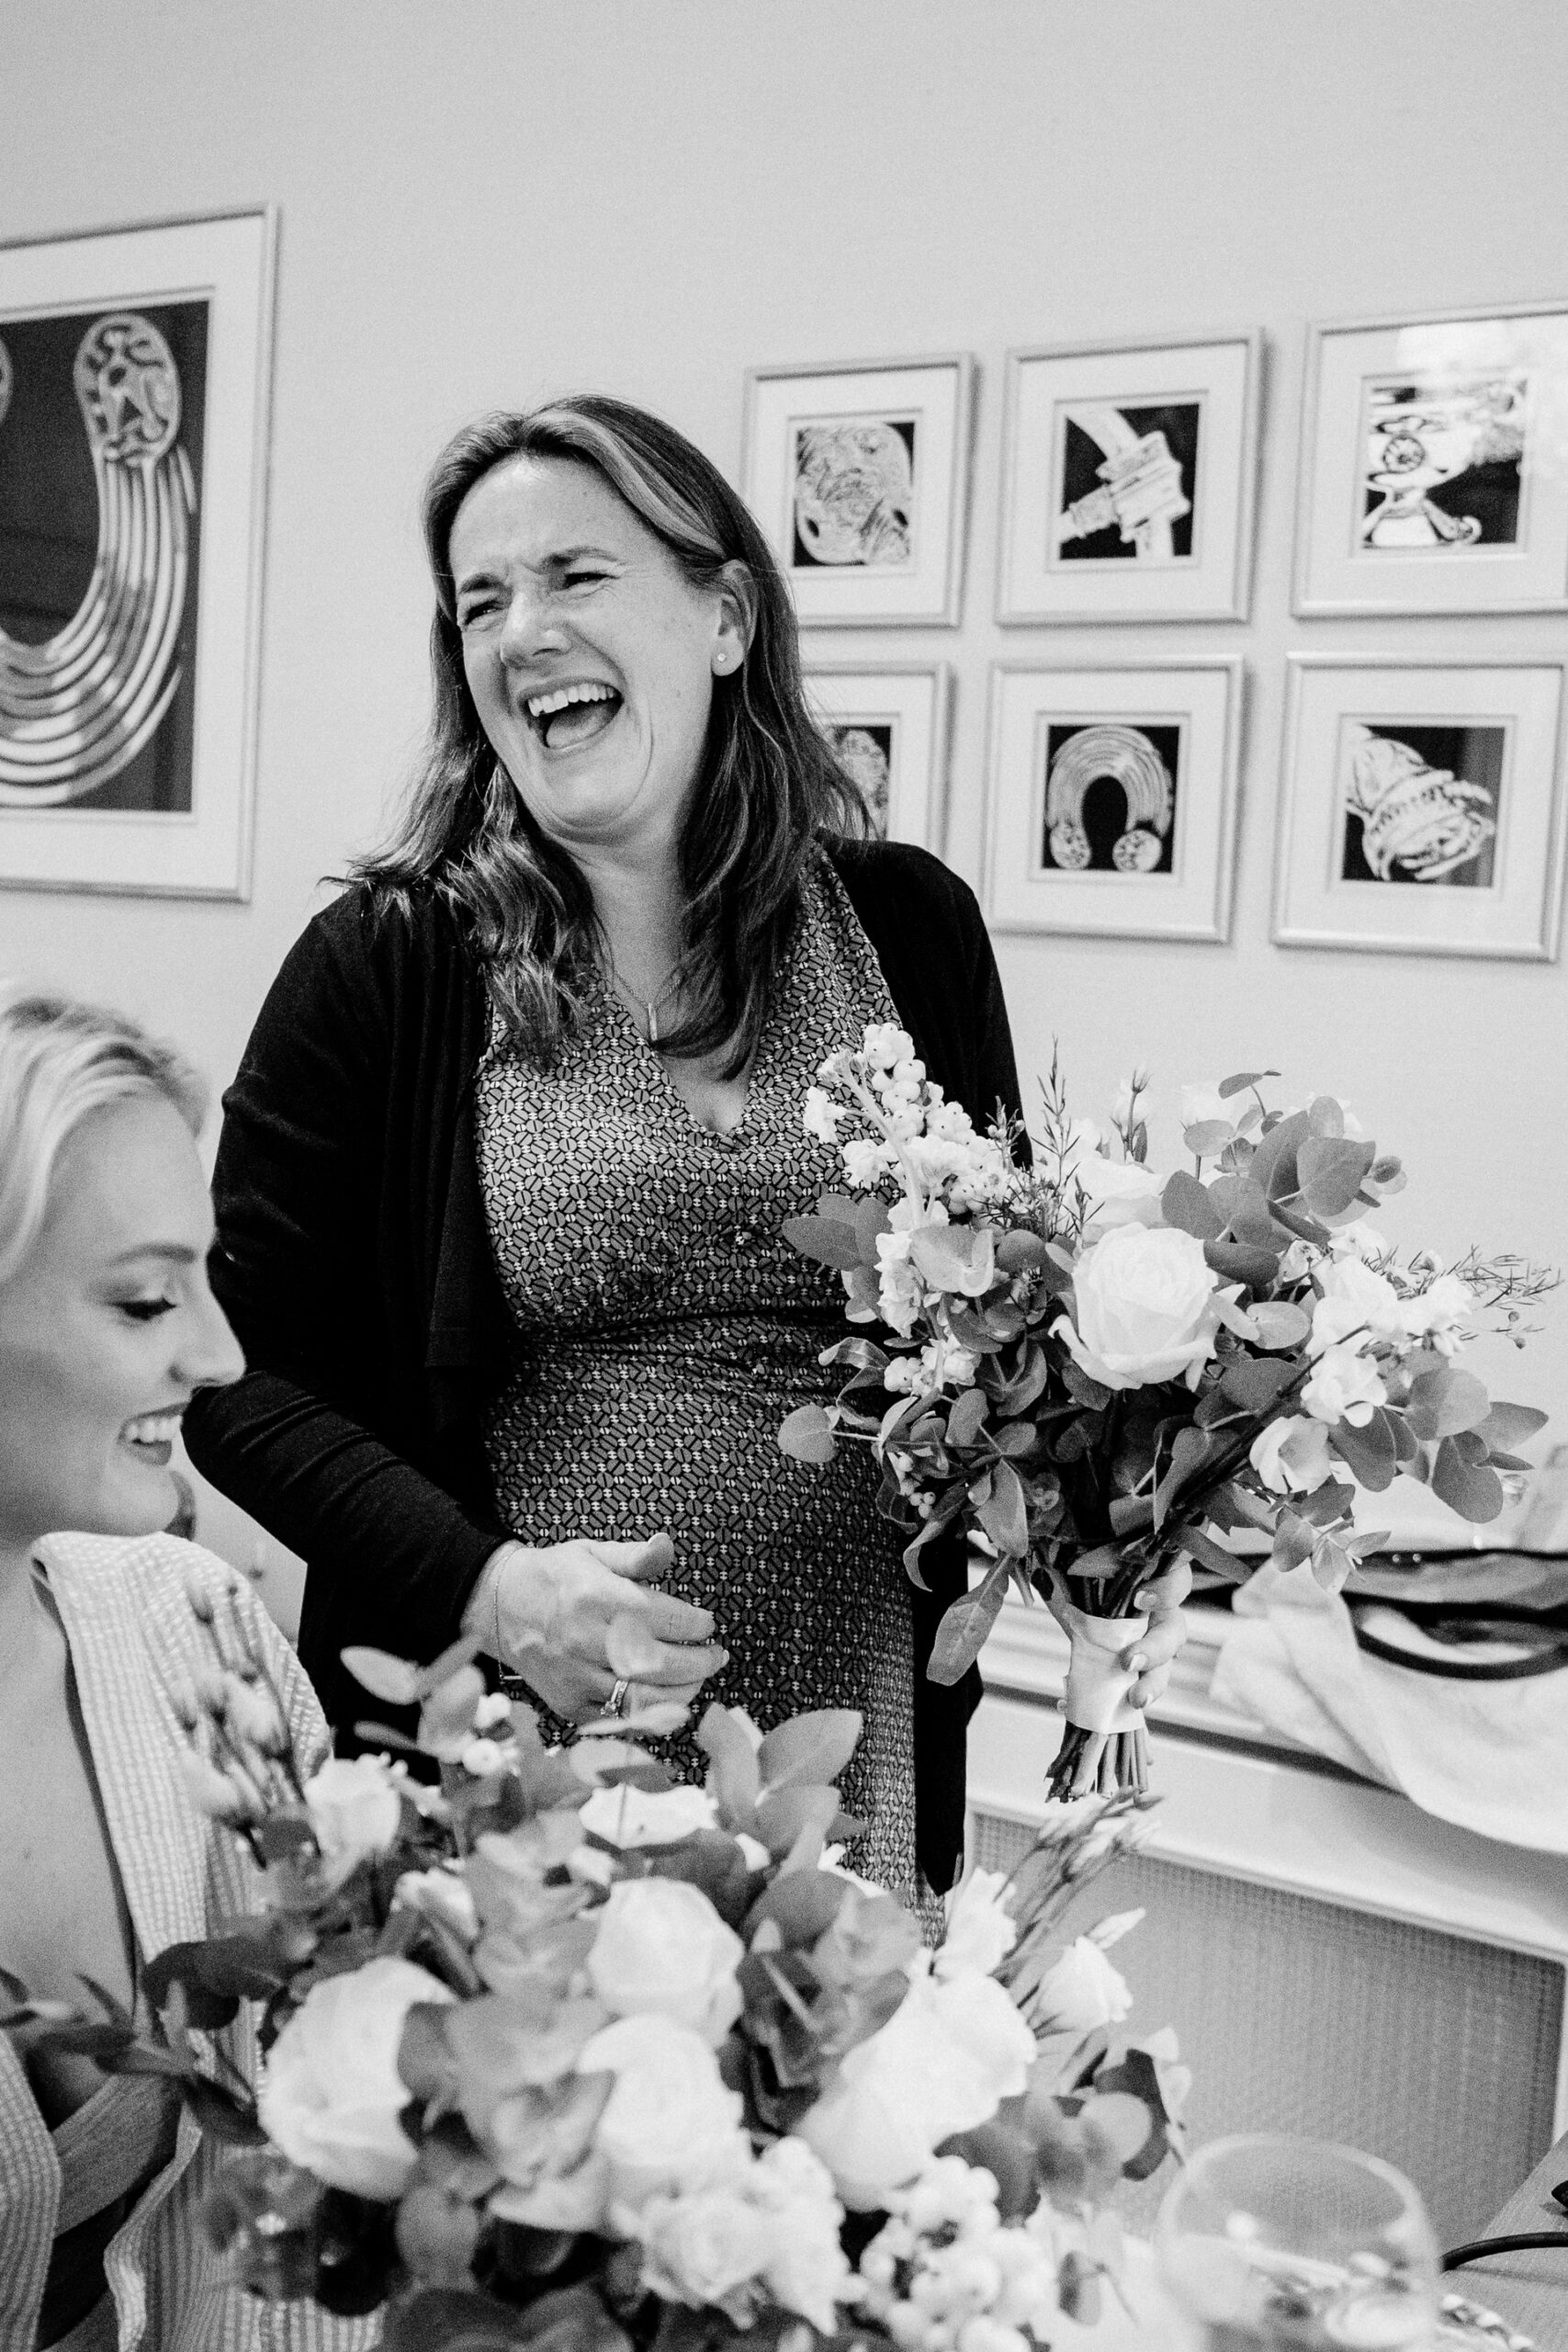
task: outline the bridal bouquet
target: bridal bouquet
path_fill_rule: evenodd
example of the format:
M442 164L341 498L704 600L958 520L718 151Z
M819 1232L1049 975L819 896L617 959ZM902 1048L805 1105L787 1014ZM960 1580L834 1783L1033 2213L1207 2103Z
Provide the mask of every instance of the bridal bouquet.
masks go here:
M439 1788L386 1755L332 1761L301 1784L278 1699L234 1611L195 1592L212 1666L187 1706L192 1794L253 1849L264 1907L151 1960L144 1981L163 2024L150 2038L102 1994L97 2016L63 2018L8 1979L9 2024L91 2050L106 2068L172 2075L208 2131L236 2144L205 2221L254 2292L353 2314L382 2309L389 2352L505 2352L526 2344L561 2352L705 2352L738 2337L794 2347L841 2333L914 2352L1030 2352L1064 2308L1087 2317L1119 2250L1110 2196L1122 2177L1149 2175L1175 2145L1186 2077L1168 2030L1137 2045L1120 2034L1130 1996L1105 1952L1138 1913L1068 1937L1064 1913L1140 1825L1127 1797L1059 1816L1011 1874L975 1872L961 1889L934 1954L903 1907L840 1866L828 1840L854 1835L833 1788L860 1732L852 1712L806 1714L761 1736L743 1713L711 1706L697 1733L710 1763L705 1788L677 1784L641 1740L682 1720L669 1704L589 1725L568 1749L547 1749L532 1709L486 1693L466 1643L422 1672L375 1650L344 1653L354 1673L382 1701L422 1704L417 1747L441 1763ZM205 2039L234 2019L243 2000L261 2005L258 2092ZM610 1631L629 1668L645 1636L626 1618Z
M1111 1140L1069 1115L1056 1064L1044 1086L1044 1137L1029 1170L1018 1165L1019 1135L1002 1120L985 1136L926 1075L907 1032L885 1023L823 1062L803 1109L807 1133L840 1146L847 1187L784 1227L795 1248L841 1273L850 1322L880 1328L880 1336L846 1338L821 1358L849 1374L834 1406L799 1408L779 1430L783 1450L807 1464L828 1461L843 1437L870 1443L882 1465L881 1509L909 1535L904 1563L919 1585L924 1547L953 1530L984 1564L980 1583L944 1615L929 1672L954 1681L975 1659L1009 1589L1048 1597L1070 1635L1065 1737L1050 1777L1055 1796L1145 1784L1147 1743L1125 1661L1147 1628L1135 1596L1159 1566L1183 1553L1209 1575L1240 1582L1250 1567L1222 1538L1262 1530L1274 1565L1337 1589L1380 1536L1352 1532L1356 1488L1382 1491L1404 1470L1472 1522L1495 1518L1506 1498L1501 1475L1529 1467L1512 1450L1544 1424L1543 1413L1493 1400L1457 1359L1479 1318L1494 1314L1517 1336L1524 1307L1556 1278L1509 1258L1444 1268L1427 1252L1401 1261L1365 1219L1404 1177L1333 1096L1289 1111L1269 1107L1262 1089L1276 1071L1242 1072L1182 1097L1190 1171L1150 1169L1141 1075L1123 1088Z

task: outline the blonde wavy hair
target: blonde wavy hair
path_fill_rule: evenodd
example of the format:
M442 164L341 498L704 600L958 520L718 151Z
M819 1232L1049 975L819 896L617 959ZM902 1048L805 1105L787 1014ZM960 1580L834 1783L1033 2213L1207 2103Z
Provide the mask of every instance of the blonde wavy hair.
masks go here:
M60 1155L70 1138L93 1112L137 1095L162 1097L173 1105L195 1136L206 1115L207 1093L203 1080L177 1052L113 1010L14 984L0 989L0 1286L23 1264L44 1222Z

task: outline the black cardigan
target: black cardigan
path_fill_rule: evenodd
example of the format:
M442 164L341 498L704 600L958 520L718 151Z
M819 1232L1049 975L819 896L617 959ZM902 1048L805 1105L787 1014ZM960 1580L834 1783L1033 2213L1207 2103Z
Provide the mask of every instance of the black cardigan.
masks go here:
M476 1166L472 1080L487 1036L488 1005L479 973L446 906L429 892L407 914L376 903L364 887L349 889L306 928L270 989L229 1093L213 1186L220 1238L212 1278L251 1367L236 1385L199 1396L185 1419L189 1452L198 1469L308 1562L299 1649L345 1751L366 1700L338 1661L344 1645L366 1642L423 1661L451 1640L485 1560L511 1532L498 1516L481 1440L483 1409L511 1367L508 1316L491 1259ZM830 854L928 1072L981 1124L1019 1102L1013 1054L995 960L973 893L932 856L910 846L833 844ZM963 1556L924 1555L932 1598L915 1593L917 1851L929 1882L950 1884L963 1838L964 1728L981 1690L977 1672L950 1690L928 1681L924 1669L941 1611L964 1584Z

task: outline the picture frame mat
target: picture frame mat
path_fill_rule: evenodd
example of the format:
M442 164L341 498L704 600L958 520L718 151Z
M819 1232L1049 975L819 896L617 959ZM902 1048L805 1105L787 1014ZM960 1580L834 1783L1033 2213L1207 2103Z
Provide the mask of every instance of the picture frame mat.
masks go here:
M125 308L206 297L209 302L205 463L197 514L199 575L191 814L0 808L0 887L243 899L249 896L277 213L271 206L0 246L0 334L7 320L96 308Z
M1528 509L1527 545L1362 552L1353 542L1362 482L1365 387L1371 380L1534 368L1551 386L1547 413L1531 419L1531 429L1560 451L1568 445L1568 301L1472 308L1386 321L1323 322L1310 328L1305 353L1292 607L1297 616L1568 610L1568 469L1562 463L1530 466L1522 488ZM1538 322L1553 331L1543 340L1523 333Z
M996 613L999 626L1246 618L1249 606L1264 334L1257 330L1024 348L1009 352L1006 366ZM1125 562L1077 565L1051 560L1063 410L1069 404L1172 405L1200 397L1204 401L1204 424L1198 455L1194 560L1158 568Z
M1401 662L1386 656L1289 655L1280 810L1276 843L1272 936L1278 944L1517 960L1551 960L1560 934L1564 841L1562 759L1564 664L1494 662L1460 665ZM1483 890L1344 880L1337 868L1344 812L1340 784L1344 725L1351 720L1377 728L1505 727L1507 739L1496 851L1497 882Z
M801 627L955 626L960 615L973 423L975 363L971 355L960 353L924 358L760 368L746 371L740 485L791 586ZM793 428L795 422L908 414L918 410L927 429L927 448L916 450L915 500L926 547L917 536L914 564L907 570L826 566L810 572L791 567L793 526Z
M1246 668L1240 657L1130 665L1094 664L1055 667L1013 662L993 663L988 719L984 871L986 917L994 931L1224 942L1231 925ZM1085 723L1085 712L1106 723L1186 723L1186 777L1178 779L1176 819L1180 870L1168 876L1095 873L1063 874L1042 868L1034 841L1043 815L1043 725Z

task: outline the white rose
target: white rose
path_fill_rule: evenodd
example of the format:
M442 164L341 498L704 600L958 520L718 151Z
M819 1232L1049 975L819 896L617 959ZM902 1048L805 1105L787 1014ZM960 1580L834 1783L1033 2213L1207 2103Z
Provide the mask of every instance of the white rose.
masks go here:
M1086 1935L1076 1939L1042 1979L1037 1996L1043 2030L1070 2031L1081 2036L1122 2020L1132 2008L1132 1995L1124 1980L1108 1960L1098 1943Z
M347 1759L331 1758L303 1789L313 1829L323 1854L333 1860L343 1856L371 1857L385 1851L396 1838L401 1815L401 1798L385 1760L369 1755Z
M1109 1388L1122 1389L1182 1377L1195 1389L1203 1363L1213 1355L1222 1304L1201 1240L1175 1228L1127 1225L1114 1227L1078 1259L1074 1274L1077 1328L1064 1316L1053 1327L1085 1373Z
M965 1972L989 1977L1017 1940L1017 1926L1003 1898L1010 1880L1007 1872L975 1870L964 1879L951 1903L943 1941L936 1952L933 1964L936 1976L943 1980Z
M1365 1328L1369 1340L1395 1340L1403 1337L1405 1328L1403 1304L1391 1283L1355 1255L1337 1258L1321 1276L1323 1303L1332 1302L1355 1314L1337 1336L1348 1337L1351 1329ZM1318 1319L1314 1309L1314 1341Z
M610 2073L616 2079L594 2130L593 2146L609 2165L611 2202L637 2211L652 2194L673 2196L735 2178L750 2161L750 2145L742 2127L742 2099L725 2086L713 2051L700 2034L659 2015L620 2018L591 2037L578 2055L579 2074Z
M733 2188L718 2187L677 2198L655 2197L647 2201L639 2217L639 2232L645 2249L642 2271L643 2286L664 2299L698 2306L724 2306L726 2297L760 2275L771 2251L771 2234L766 2217ZM748 2313L733 2308L730 2316L742 2320Z
M1301 1402L1308 1416L1331 1427L1342 1420L1356 1428L1371 1421L1374 1408L1386 1401L1386 1391L1374 1362L1352 1347L1337 1345L1327 1349L1317 1361L1311 1377L1301 1393Z
M1086 1195L1092 1221L1102 1228L1133 1222L1151 1226L1159 1224L1166 1177L1135 1161L1113 1160L1093 1154L1084 1157L1071 1172Z
M1179 1120L1183 1128L1212 1122L1232 1126L1235 1124L1236 1109L1231 1101L1219 1095L1217 1081L1184 1086L1179 1092Z
M430 1973L400 1957L384 1956L316 1984L283 2029L265 2061L257 2100L262 2128L286 2156L328 2185L384 2202L400 2195L418 2154L397 2120L411 2096L397 2072L398 2053L407 2015L414 2005L453 2003L455 1995Z
M746 1949L701 1890L686 1882L656 1876L616 1883L598 1917L597 1934L587 1962L587 1974L596 1994L615 2017L658 2015L694 2030L715 2047L724 2040L744 2003L735 1974Z
M621 1849L673 1843L717 1826L716 1801L703 1789L683 1785L661 1792L646 1792L623 1782L621 1786L595 1791L580 1810L579 1819L583 1829Z
M795 2129L828 2166L845 2203L855 2210L874 2210L921 2169L942 2141L989 2120L1002 2099L1022 2092L1036 2052L1035 2037L995 1979L964 1974L942 1981L917 1978L891 2019L874 2035L847 2052L833 2081Z
M1286 1415L1269 1423L1254 1441L1248 1458L1265 1487L1278 1495L1312 1492L1325 1481L1334 1468L1323 1423L1297 1415Z

